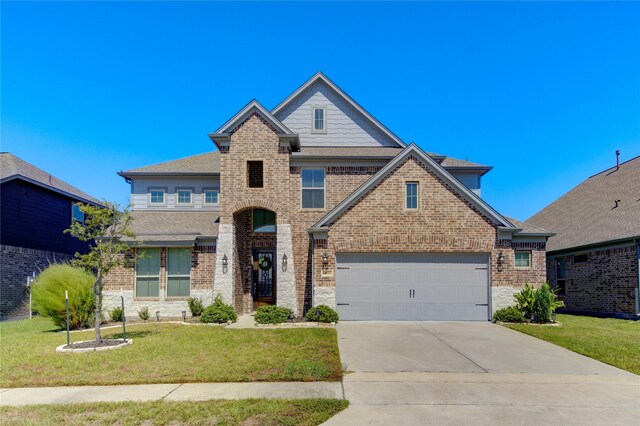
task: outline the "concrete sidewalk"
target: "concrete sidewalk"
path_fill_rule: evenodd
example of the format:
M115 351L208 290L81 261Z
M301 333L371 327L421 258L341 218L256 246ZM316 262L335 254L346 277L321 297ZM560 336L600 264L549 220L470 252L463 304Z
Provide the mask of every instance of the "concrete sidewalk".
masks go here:
M16 388L0 389L0 406L18 406L36 404L52 404L94 402L150 401L164 400L169 401L198 401L216 399L237 399L258 398L281 399L326 398L344 399L342 384L338 382L251 382L247 383L200 383L99 386L45 387L37 388Z

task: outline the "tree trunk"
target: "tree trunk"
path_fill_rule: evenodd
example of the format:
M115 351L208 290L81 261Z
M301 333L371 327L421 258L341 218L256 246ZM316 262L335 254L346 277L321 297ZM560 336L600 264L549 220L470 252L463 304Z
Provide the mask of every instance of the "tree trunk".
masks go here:
M100 270L98 272L96 281L94 285L95 301L95 341L101 341L101 335L100 331L101 321L102 302L101 285L101 280L102 278Z

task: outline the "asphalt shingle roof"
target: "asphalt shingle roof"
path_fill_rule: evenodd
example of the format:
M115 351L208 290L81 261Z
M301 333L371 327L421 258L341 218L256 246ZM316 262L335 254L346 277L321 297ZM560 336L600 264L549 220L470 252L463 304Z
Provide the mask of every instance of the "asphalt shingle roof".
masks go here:
M99 200L31 164L8 152L2 152L0 155L0 180L3 182L16 178L22 178L58 192L62 192L71 198L75 198L81 201L88 201L99 205L103 204Z
M150 211L136 210L131 212L132 217L131 228L135 234L138 243L164 241L168 242L175 241L192 241L198 238L208 238L217 237L218 233L218 222L219 215L217 212L203 211Z
M505 216L505 218L511 222L515 226L522 230L515 235L522 234L533 235L537 234L546 235L552 234L552 232L548 230L541 227L536 226L530 223L518 220L510 217Z
M220 174L220 151L214 151L207 153L201 154L148 166L140 167L118 173L123 176L128 176L150 174Z
M636 237L640 237L640 156L621 164L618 170L614 167L592 176L527 220L537 226L543 226L557 235L550 238L547 247L547 251L555 251Z

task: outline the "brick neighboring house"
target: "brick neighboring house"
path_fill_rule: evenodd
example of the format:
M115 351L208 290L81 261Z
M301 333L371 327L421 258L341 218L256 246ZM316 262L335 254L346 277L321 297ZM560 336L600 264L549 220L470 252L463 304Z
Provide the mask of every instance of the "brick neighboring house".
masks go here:
M531 223L548 228L557 234L548 241L547 252L547 276L550 283L557 288L566 305L567 311L635 318L640 314L639 292L640 288L640 156L593 175L529 219Z
M136 268L121 268L106 278L105 306L116 305L121 287L132 312L145 305L165 316L181 316L189 296L202 297L208 305L217 294L243 314L259 306L273 304L288 307L298 316L313 306L324 303L336 308L343 319L394 319L489 320L493 310L513 303L513 294L527 282L540 283L545 279L545 246L549 231L503 217L481 198L481 178L491 167L423 151L414 144L406 144L321 73L317 73L271 111L252 101L209 136L218 150L213 152L118 173L131 184L133 227L139 237L130 254L145 253Z
M82 214L74 203L78 202L101 205L99 201L65 182L7 152L1 152L0 160L0 319L17 318L28 315L28 294L26 286L27 277L47 267L50 263L68 260L77 252L85 252L89 249L86 243L62 232L71 225L73 219L83 219Z

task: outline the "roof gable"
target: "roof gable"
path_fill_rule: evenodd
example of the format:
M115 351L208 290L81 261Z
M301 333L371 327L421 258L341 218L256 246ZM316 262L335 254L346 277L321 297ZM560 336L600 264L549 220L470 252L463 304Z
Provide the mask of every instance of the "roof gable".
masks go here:
M40 169L8 152L2 152L0 155L0 182L2 183L10 181L14 179L20 179L80 201L98 205L103 205L100 201L84 192Z
M310 231L320 231L336 220L350 207L356 203L365 196L379 183L386 177L395 171L397 167L413 154L420 161L461 196L485 215L497 226L504 230L515 232L519 230L505 218L483 200L467 188L455 178L446 170L416 145L413 143L408 146L398 155L376 174L369 179L359 188L313 225Z
M301 144L309 146L371 146L406 147L405 143L381 123L321 72L318 72L271 111L273 115L301 136ZM326 108L327 131L322 133L311 132L311 115L313 106Z
M547 251L555 251L640 237L640 155L621 164L618 170L614 167L590 177L527 220L533 224L548 229L556 235L548 240Z
M218 134L234 133L246 120L254 114L257 114L270 125L276 133L293 135L293 132L290 130L273 115L262 106L258 101L254 99L218 129L215 133Z

